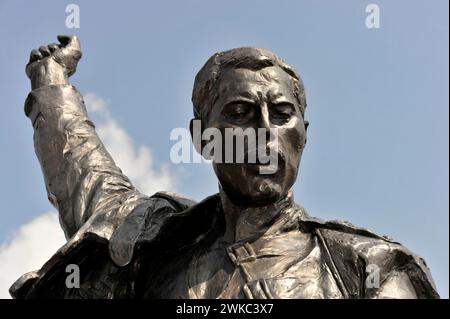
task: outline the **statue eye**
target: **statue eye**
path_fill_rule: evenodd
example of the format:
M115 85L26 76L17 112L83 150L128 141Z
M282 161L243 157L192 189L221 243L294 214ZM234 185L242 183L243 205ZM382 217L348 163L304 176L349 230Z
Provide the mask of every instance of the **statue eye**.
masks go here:
M237 121L241 121L246 120L252 117L254 112L254 107L250 104L252 103L244 102L236 102L238 103L234 103L227 105L224 109L223 114L229 119Z
M294 106L289 103L279 103L281 104L276 104L271 106L269 110L271 118L278 121L282 121L284 122L289 120L295 113L295 111Z

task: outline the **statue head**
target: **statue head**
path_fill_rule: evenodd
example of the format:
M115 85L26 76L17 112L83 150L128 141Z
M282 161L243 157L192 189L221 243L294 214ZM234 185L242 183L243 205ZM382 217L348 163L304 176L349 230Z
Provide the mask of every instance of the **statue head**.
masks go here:
M261 174L261 169L265 164L257 160L254 164L247 161L250 150L247 143L244 150L244 162L236 162L230 163L223 160L227 151L224 140L221 160L213 157L212 164L222 189L231 201L240 206L261 206L273 203L286 196L296 180L302 152L306 143L306 132L308 124L304 119L306 104L304 88L301 78L293 69L273 53L263 49L242 47L214 54L199 71L195 79L192 98L194 109L194 118L191 122L191 133L193 133L193 120L201 120L201 129L214 128L221 132L221 137L225 139L227 129L255 129L258 146L261 147L261 140L268 151L277 140L276 167L272 174ZM195 147L201 153L208 141L203 141ZM265 129L265 139L261 139L258 129Z

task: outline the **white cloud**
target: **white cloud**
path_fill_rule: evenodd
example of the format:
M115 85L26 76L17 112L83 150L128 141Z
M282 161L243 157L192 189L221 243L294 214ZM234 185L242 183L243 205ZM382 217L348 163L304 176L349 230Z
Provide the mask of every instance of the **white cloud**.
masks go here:
M169 170L167 165L162 165L157 169L149 146L141 145L137 148L133 140L126 131L111 114L108 109L105 100L91 93L85 96L85 100L89 113L97 116L100 121L96 121L97 131L100 137L117 164L139 190L144 193L150 195L160 190L176 190L176 180ZM21 226L11 237L8 241L0 245L0 298L10 298L8 290L13 282L26 272L38 269L66 242L56 213L46 213Z
M162 165L158 168L153 167L155 166L151 150L148 146L142 145L136 148L132 139L125 130L112 116L107 108L106 101L91 93L84 96L86 104L89 113L98 115L99 121L96 121L98 134L115 161L116 163L140 191L146 194L151 195L157 191L166 190L174 191L176 186L175 180L174 176L170 173L167 165Z
M23 274L30 271L38 269L54 254L65 241L64 235L59 225L57 214L53 212L41 215L22 226L16 231L12 235L9 241L0 245L0 258L1 262L0 269L0 298L10 298L8 290L12 283Z

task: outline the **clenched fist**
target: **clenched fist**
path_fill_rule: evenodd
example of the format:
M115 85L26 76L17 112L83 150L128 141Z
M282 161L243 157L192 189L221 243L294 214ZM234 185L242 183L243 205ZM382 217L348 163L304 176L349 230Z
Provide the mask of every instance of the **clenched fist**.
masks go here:
M32 89L36 89L43 86L62 84L68 84L68 78L75 73L78 62L82 55L78 38L75 36L64 36L60 35L58 38L60 44L51 44L47 46L42 46L38 49L32 50L30 56L30 60L26 67L26 75L30 78Z

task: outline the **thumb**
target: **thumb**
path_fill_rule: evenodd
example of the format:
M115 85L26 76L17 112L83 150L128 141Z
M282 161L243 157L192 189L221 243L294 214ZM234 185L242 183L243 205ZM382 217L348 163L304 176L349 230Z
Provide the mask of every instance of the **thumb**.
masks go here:
M57 38L60 43L61 43L62 47L66 47L66 48L75 50L80 51L81 51L80 47L80 43L78 37L74 35L70 36L71 35L58 35Z

